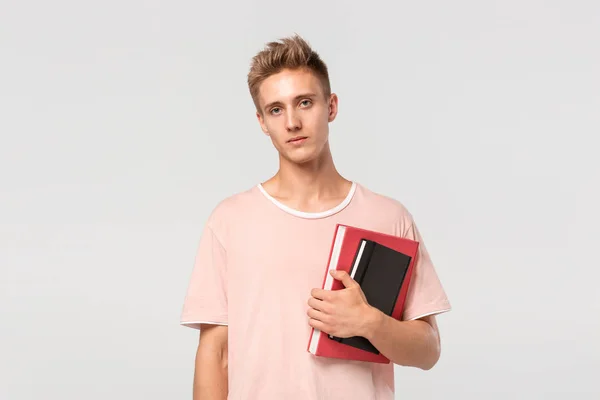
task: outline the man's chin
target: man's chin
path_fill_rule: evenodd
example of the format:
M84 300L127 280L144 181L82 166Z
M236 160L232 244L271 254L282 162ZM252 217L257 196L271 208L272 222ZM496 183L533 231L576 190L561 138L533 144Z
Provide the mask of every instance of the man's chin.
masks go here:
M318 159L318 154L315 152L307 152L303 154L289 154L284 157L285 158L291 163L299 165L307 164L313 162Z

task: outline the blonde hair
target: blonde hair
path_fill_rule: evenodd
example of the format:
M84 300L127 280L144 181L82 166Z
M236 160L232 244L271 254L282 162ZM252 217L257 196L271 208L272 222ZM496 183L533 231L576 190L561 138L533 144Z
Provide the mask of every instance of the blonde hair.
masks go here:
M258 53L252 58L250 70L247 79L249 90L256 108L260 113L259 98L259 91L260 85L265 79L286 69L296 70L301 69L305 69L314 73L319 79L323 87L324 95L328 97L331 93L328 69L326 65L320 57L303 38L296 34L293 36L282 38L277 41L267 43L264 49Z

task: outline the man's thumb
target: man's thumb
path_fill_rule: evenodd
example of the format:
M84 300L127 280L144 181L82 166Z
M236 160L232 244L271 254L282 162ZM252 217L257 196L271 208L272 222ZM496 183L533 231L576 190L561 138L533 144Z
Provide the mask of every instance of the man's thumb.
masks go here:
M331 273L334 278L338 280L343 281L342 282L346 288L353 284L353 280L347 272L342 270L332 270Z

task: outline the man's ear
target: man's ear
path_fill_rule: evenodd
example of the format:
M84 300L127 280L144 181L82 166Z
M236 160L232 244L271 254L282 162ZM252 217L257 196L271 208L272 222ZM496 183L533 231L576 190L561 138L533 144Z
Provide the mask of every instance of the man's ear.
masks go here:
M267 128L264 122L264 119L260 112L257 111L256 114L258 121L263 132L268 136L269 136L269 133Z
M334 92L330 96L329 101L329 105L328 122L330 122L334 121L337 115L338 111L338 103L339 101L337 96Z

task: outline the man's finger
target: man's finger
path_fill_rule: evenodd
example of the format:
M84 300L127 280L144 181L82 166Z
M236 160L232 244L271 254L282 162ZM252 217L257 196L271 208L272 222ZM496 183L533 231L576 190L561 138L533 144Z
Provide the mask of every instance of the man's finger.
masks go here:
M329 297L329 291L323 289L315 288L311 290L311 296L317 299L322 300L327 300Z
M310 326L327 334L329 334L326 324L320 321L309 317L309 318L308 322Z
M322 322L326 322L328 316L324 313L320 311L313 308L309 308L307 311L307 315L311 318Z
M339 280L343 283L346 288L352 287L359 284L355 281L354 281L346 271L338 270L333 270L332 269L331 274L335 279Z
M311 297L308 301L308 306L312 308L320 311L326 313L328 313L328 308L326 303L322 300L317 299L313 297Z

